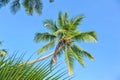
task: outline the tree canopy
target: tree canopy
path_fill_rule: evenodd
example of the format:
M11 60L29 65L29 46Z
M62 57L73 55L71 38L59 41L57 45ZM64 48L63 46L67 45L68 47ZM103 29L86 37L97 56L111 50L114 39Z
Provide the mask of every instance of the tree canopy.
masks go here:
M0 8L4 7L5 6L10 3L10 9L13 14L16 14L20 9L22 5L24 7L27 14L29 15L33 15L34 12L40 15L41 13L42 15L43 4L41 0L0 0ZM49 0L50 3L54 2L54 0Z

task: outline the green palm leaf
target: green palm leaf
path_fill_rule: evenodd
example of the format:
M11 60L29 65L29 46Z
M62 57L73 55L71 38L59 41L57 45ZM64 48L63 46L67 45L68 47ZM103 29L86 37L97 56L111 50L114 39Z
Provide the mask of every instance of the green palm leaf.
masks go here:
M27 13L28 14L32 15L33 13L33 4L32 6L33 1L29 0L24 0L23 5Z
M78 34L73 36L73 39L79 41L85 41L92 42L96 42L97 39L96 32L92 31L88 32L82 32Z
M72 24L70 26L72 27L69 29L73 30L77 30L76 29L78 26L78 24L79 26L84 17L83 15L79 15L81 16L77 16L72 19L71 19L70 23Z
M54 34L55 35L56 35L58 39L60 39L66 34L66 30L62 29L57 30Z
M20 6L23 6L25 10L28 15L32 16L34 12L35 12L40 15L42 14L43 5L42 0L0 0L0 8L1 8L5 6L9 3L11 3L10 6L11 12L15 14L19 11L17 10L20 10ZM50 3L54 2L54 0L49 0Z
M91 54L84 50L83 49L83 53L85 53L85 54L90 60L94 60L94 58Z
M69 50L65 50L65 54L66 62L68 68L68 72L71 77L73 73L73 69L74 59L72 55L71 55Z
M47 32L45 33L36 33L35 38L34 37L35 42L46 41L50 41L55 39L56 37L56 36Z
M54 2L54 0L49 0L50 3Z
M0 46L2 46L2 42L0 42Z
M15 14L20 8L20 4L19 0L14 0L11 5L11 11Z
M1 49L3 50L0 50L0 57L6 56L7 55L7 51L5 49Z
M38 12L39 16L42 12L43 5L41 1L42 0L34 0L34 12L35 10L37 14Z
M27 14L32 15L33 15L33 13L35 10L37 14L38 12L39 16L42 12L42 8L43 6L41 0L24 0L23 3L23 5L27 13Z
M0 3L0 8L4 6L10 2L10 0L1 0Z
M72 48L74 47L69 47L68 51L69 50L71 52L72 56L73 56L77 59L75 60L79 60L78 61L84 68L85 65L84 60L82 55L81 57L80 53L78 53Z
M71 47L74 52L79 56L84 57L85 56L92 60L94 60L94 57L89 53L78 46L74 44L73 43L72 47Z
M1 49L0 52L0 57L3 57L7 55L7 51L5 49ZM2 42L0 42L0 46L2 46Z
M58 24L60 29L69 30L70 28L70 20L68 18L68 12L66 12L63 16L61 11L60 13L59 11L58 20Z
M47 44L42 47L43 48L38 49L38 52L37 50L38 54L39 54L45 51L54 46L55 42L54 39L53 41L51 41Z
M65 21L68 21L68 16L69 18L68 12L65 12L65 16L64 14Z
M52 32L54 32L58 30L58 29L55 22L53 20L49 19L48 19L44 21L44 26L50 30Z
M64 17L62 16L62 12L59 12L58 16L59 28L63 28L64 24Z
M48 62L39 62L41 63L34 65L36 64L28 65L26 64L20 65L23 61L23 56L21 57L16 58L16 56L14 57L14 56L6 58L5 57L1 58L0 59L0 80L63 80L67 78L69 79L71 79L67 77L69 76L67 76L65 71L60 69L60 70L56 68L58 67L53 67L53 71L52 73L49 69Z

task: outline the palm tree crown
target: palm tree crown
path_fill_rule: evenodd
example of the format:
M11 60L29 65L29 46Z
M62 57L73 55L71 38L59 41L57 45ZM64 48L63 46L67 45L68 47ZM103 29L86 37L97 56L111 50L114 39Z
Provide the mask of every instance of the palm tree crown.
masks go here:
M51 62L51 63L55 63L56 65L57 61L57 56L61 54L64 54L65 55L66 63L68 67L68 71L71 76L73 73L73 66L75 58L82 66L86 65L84 63L84 57L88 57L89 59L94 60L94 57L89 53L81 48L77 45L74 43L80 41L84 41L95 42L97 40L96 33L95 31L83 32L82 33L79 29L78 31L78 26L80 25L82 20L83 20L84 16L82 15L77 16L71 19L69 19L67 11L64 15L60 12L59 13L58 18L58 22L54 22L53 20L49 19L45 20L44 22L44 26L50 30L50 32L40 33L36 33L35 38L34 37L35 42L45 41L49 42L48 43L38 50L38 52L39 54L45 51L54 46L56 46Z

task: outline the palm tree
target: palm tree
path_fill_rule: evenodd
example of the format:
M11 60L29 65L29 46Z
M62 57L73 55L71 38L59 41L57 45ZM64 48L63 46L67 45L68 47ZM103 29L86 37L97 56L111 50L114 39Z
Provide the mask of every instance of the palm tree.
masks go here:
M84 57L88 57L89 59L94 60L94 57L88 52L83 49L78 45L77 46L76 42L81 42L81 41L85 42L86 41L91 42L95 42L97 40L96 33L95 31L83 32L79 30L78 29L79 24L80 26L82 19L83 21L84 16L82 15L77 16L70 19L69 19L67 11L64 15L60 12L58 16L58 22L56 22L50 19L45 20L44 22L44 26L48 29L50 30L50 32L40 33L36 33L35 38L34 37L35 42L45 41L48 42L48 43L38 50L38 54L43 53L45 51L46 51L52 47L56 47L53 53L52 59L50 63L52 64L52 63L56 64L57 62L57 56L63 54L65 55L66 65L67 63L69 75L72 75L73 73L74 60L76 59L82 66L85 66L84 59Z
M28 65L26 64L20 65L23 61L23 57L25 56L19 56L18 58L14 55L12 56L10 58L10 56L6 58L7 57L4 57L0 58L0 80L63 80L67 79L67 80L71 78L67 75L66 74L67 72L66 71L57 69L59 66L55 67L54 68L52 73L49 69L49 66L47 65L49 65L47 61L44 61L37 64Z
M7 51L4 49L0 49L0 57L6 56L7 55ZM0 42L0 46L2 46L2 42Z
M0 8L7 5L9 3L11 3L11 8L10 8L12 13L14 13L14 14L19 11L21 6L23 6L24 7L27 14L29 15L33 15L34 11L35 12L40 15L42 12L43 4L41 0L21 0L23 1L19 0L12 0L14 1L6 0L0 0ZM49 0L50 3L54 2L54 0ZM22 2L22 3L21 4L21 2Z

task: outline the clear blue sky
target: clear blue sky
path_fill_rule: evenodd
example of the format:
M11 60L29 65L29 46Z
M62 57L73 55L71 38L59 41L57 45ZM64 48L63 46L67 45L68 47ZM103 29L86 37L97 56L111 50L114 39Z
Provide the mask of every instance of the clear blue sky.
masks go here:
M86 68L82 68L80 64L77 63L79 62L75 62L74 76L77 77L73 80L120 80L120 35L120 1L118 0L68 0L57 0L53 3L52 4L48 3L48 0L43 0L44 2L43 15L39 16L35 14L34 16L29 16L25 13L23 7L16 15L12 15L12 13L10 13L9 6L3 7L0 11L0 41L3 41L4 46L0 48L6 48L8 51L10 56L14 51L19 51L19 55L22 52L27 52L27 56L29 56L34 53L39 47L45 43L41 43L37 44L33 41L34 36L36 32L42 32L46 31L42 23L45 19L51 18L52 19L57 20L57 16L59 11L63 12L68 11L71 18L72 17L80 14L84 14L86 17L83 21L80 27L81 31L87 31L94 30L97 32L98 36L98 42L96 43L80 43L80 46L89 52L95 57L95 61L91 61L87 59L85 59L86 64ZM35 52L34 58L39 57Z

